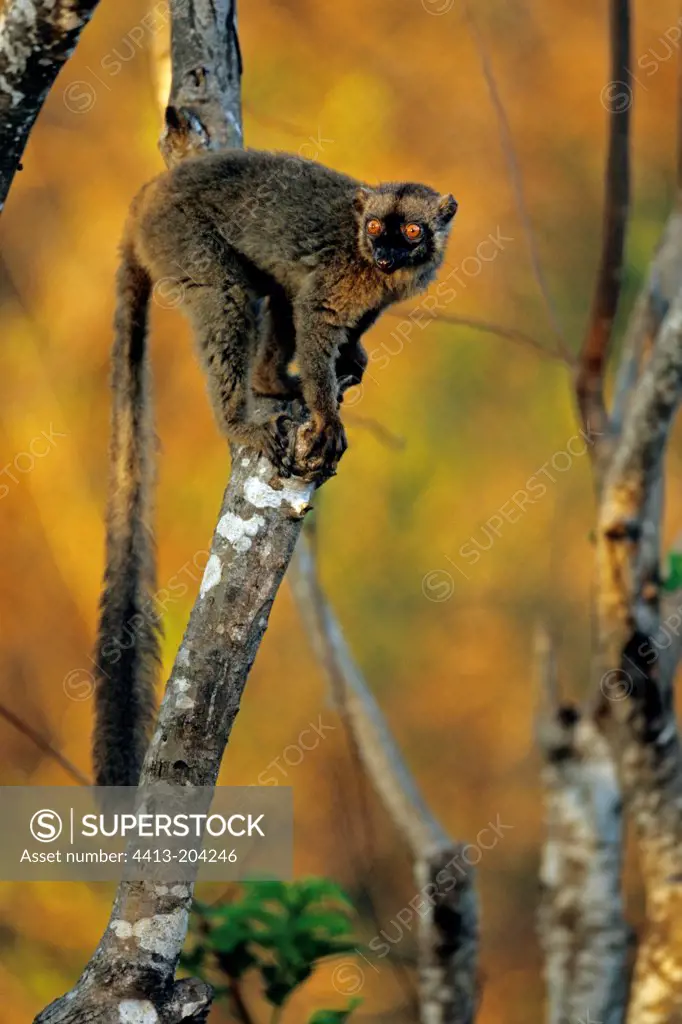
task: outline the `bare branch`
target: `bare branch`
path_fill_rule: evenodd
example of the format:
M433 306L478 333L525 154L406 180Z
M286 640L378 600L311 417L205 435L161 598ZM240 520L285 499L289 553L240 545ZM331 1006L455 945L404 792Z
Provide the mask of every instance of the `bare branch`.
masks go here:
M677 880L682 874L682 763L671 689L653 642L660 624L660 578L658 542L662 500L662 462L664 449L682 393L682 290L669 309L624 417L622 432L604 480L597 536L597 617L600 683L598 723L606 735L618 767L625 800L636 831L647 901L648 927L637 958L629 1012L632 1020L649 1024L673 1020L682 1013L682 997L678 980L682 973L682 943L677 940L676 922L682 912L682 898Z
M169 679L157 724L142 770L141 785L163 781L178 785L214 786L238 708L244 686L266 626L270 608L292 553L312 491L312 485L291 481L280 487L268 462L247 448L237 448L233 453L231 478L224 497L203 581ZM109 926L95 954L74 990L37 1016L37 1024L73 1024L116 1015L119 1001L145 994L155 1008L160 1024L179 1024L171 1014L175 999L174 974L185 936L192 895L191 885L163 887L147 882L121 882ZM135 925L144 919L157 923L158 945L130 940ZM197 1015L189 1020L203 1020L210 1005L210 993L207 989L194 997ZM238 542L233 531L242 523L248 524L248 545Z
M171 166L187 156L197 155L207 149L240 148L243 144L240 83L242 66L235 20L235 0L221 0L214 6L212 0L180 0L172 5L171 50L172 73L171 92L165 114L165 129L159 144L166 163Z
M449 838L430 811L418 789L387 726L383 715L353 659L339 625L319 584L311 551L306 539L302 538L293 557L289 578L299 611L319 661L329 679L334 702L340 713L348 716L363 764L398 829L415 856L424 850L451 844Z
M91 780L85 775L69 760L57 750L49 740L23 719L4 704L0 702L0 716L21 734L31 741L36 747L53 760L79 785L87 786L91 785Z
M32 127L59 72L73 52L83 29L97 5L97 0L9 0L0 14L0 165L0 211L3 207L22 156Z
M622 347L622 353L615 385L611 419L611 433L613 441L620 436L625 412L646 359L650 353L664 317L676 295L682 280L682 210L674 209L669 216L650 266L646 282L639 295L630 316Z
M538 929L544 955L549 1024L563 1024L567 1021L590 1020L619 1024L624 1018L629 989L627 969L629 930L624 918L621 891L622 828L620 792L615 768L606 743L589 719L582 718L576 709L559 701L553 646L544 630L538 630L535 643L541 705L537 726L538 739L545 763L542 772L546 813L546 836L540 872L542 899L538 914Z
M393 821L408 844L414 859L414 870L421 898L419 951L421 1020L426 1024L471 1024L475 1017L478 998L477 973L477 903L471 870L461 862L461 844L453 842L428 808L395 743L382 714L348 648L339 625L317 579L313 556L305 538L301 538L292 562L289 577L298 608L316 654L327 675L335 703L349 725L360 760Z
M492 67L491 61L482 35L479 30L469 0L465 0L464 11L477 50L488 92L496 114L502 147L509 170L517 207L526 239L533 273L547 310L552 328L557 339L558 350L556 354L569 364L573 362L573 357L566 343L564 335L543 271L525 197L522 172L518 159L509 122Z
M630 192L629 141L632 84L630 68L630 21L629 0L610 0L610 38L611 62L609 83L601 95L610 102L608 153L605 174L605 188L601 255L588 327L581 351L579 369L576 380L576 395L584 426L590 436L603 437L607 434L608 421L604 399L604 379L613 333L613 326L620 296ZM599 444L595 449L599 463ZM625 103L621 90L625 88Z

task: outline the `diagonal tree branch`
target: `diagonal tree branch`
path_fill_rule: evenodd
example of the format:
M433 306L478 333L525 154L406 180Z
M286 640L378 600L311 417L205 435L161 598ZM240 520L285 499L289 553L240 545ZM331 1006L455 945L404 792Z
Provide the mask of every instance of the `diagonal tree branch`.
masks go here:
M0 702L0 716L22 735L31 741L40 751L48 756L53 760L79 785L88 786L92 783L72 762L59 752L49 740L31 725L5 705Z
M311 494L312 485L295 482L281 486L268 462L247 449L238 448L233 451L233 470L223 501L203 581L169 679L157 726L143 766L141 784L163 781L175 784L208 787L215 785L222 757L235 719L247 677L264 632L273 600L290 559ZM212 999L208 987L195 982L191 1000L184 994L188 982L174 983L174 973L185 937L192 896L191 885L160 886L147 882L123 881L119 888L109 925L87 969L71 993L52 1004L35 1019L40 1024L75 1023L115 1019L121 1002L135 999L151 1006L149 1019L162 1024L205 1020ZM184 995L184 1004L194 1003L192 1014L176 1015L179 988Z
M22 156L32 127L59 72L73 52L82 30L89 20L97 4L96 0L9 0L0 14L0 211L3 207Z
M478 1002L478 909L471 868L462 868L462 844L453 842L428 808L399 751L382 714L348 648L339 625L318 580L310 545L301 537L292 562L289 579L305 627L319 661L328 678L335 703L348 726L355 743L358 756L395 825L411 850L421 903L419 944L420 1018L423 1024L473 1024Z
M569 367L574 367L574 360L570 354L562 350L557 351L549 348L537 339L527 333L520 330L477 318L444 314L438 314L433 318L439 321L458 326L464 326L487 333L493 334L529 348L547 358L558 360Z

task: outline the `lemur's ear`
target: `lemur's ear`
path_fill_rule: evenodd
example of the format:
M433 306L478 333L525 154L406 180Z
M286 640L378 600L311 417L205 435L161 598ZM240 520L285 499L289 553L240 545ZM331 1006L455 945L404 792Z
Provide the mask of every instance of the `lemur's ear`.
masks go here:
M441 224L445 225L451 221L458 209L458 205L452 194L445 194L440 197L438 205L438 218Z
M371 195L371 190L361 186L356 191L353 202L353 206L355 211L358 216L362 216L364 214L368 200Z

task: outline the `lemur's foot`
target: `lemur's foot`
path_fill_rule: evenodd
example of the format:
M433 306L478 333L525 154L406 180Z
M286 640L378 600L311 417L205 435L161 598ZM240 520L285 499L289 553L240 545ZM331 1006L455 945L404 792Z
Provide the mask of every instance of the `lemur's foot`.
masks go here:
M295 469L295 449L297 438L297 423L283 412L273 416L265 423L255 429L254 436L251 443L271 462L281 477L290 477Z
M325 419L319 414L313 414L310 420L299 427L295 453L295 464L292 472L308 481L322 482L335 474L339 462L348 445L344 426L338 415Z

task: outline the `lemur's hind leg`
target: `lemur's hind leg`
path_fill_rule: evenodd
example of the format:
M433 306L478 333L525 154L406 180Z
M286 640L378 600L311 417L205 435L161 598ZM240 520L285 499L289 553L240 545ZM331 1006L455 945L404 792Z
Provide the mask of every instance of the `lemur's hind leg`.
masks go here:
M296 429L292 420L280 413L263 423L254 422L251 417L250 402L250 371L256 348L256 308L257 295L247 273L237 255L227 250L221 253L218 274L214 270L207 283L190 283L185 294L185 308L193 325L202 363L207 373L209 392L219 426L230 441L254 447L265 455L283 475L289 475L292 468Z
M288 372L288 368L294 356L295 348L295 331L292 308L283 291L276 289L269 294L262 312L259 343L251 380L255 394L288 400L300 397L300 382L298 377Z

